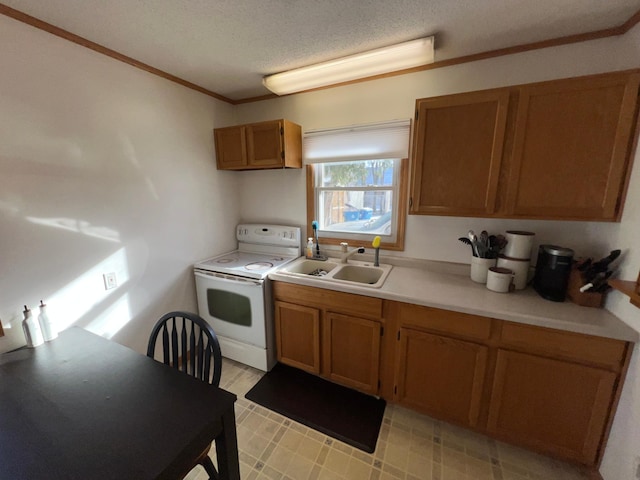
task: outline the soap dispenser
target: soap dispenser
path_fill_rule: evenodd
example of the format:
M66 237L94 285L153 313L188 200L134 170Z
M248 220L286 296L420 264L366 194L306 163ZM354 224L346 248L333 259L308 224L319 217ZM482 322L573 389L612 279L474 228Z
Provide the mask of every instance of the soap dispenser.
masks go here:
M38 323L32 315L31 311L25 304L23 313L24 317L22 324L23 329L28 348L33 348L43 344L44 342L42 334L40 327Z
M305 254L306 258L310 259L314 258L313 250L314 246L313 238L309 237L307 242Z
M54 326L51 322L47 314L46 309L46 303L45 305L41 299L39 308L40 312L38 319L42 333L44 341L50 341L58 337L58 333Z

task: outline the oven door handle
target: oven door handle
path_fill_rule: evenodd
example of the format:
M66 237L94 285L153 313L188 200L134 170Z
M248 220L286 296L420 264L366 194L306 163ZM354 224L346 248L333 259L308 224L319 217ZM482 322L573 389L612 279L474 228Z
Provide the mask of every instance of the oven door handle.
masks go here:
M240 284L250 284L256 286L262 286L262 281L253 280L244 278L234 277L228 275L211 272L195 271L194 275L206 279L214 278L218 281L229 283Z

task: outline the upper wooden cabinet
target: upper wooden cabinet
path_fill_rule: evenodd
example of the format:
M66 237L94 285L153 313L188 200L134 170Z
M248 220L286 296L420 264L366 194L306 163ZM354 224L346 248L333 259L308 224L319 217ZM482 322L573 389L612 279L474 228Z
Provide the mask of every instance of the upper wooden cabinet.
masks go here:
M560 80L417 100L414 134L410 213L515 218L615 221L621 216L626 186L631 167L634 127L637 117L639 70Z
M507 189L507 213L517 217L615 220L622 200L638 93L640 74L619 74L567 80L520 87L515 133Z
M411 213L450 215L490 215L495 211L498 183L504 142L509 94L506 90L492 90L418 100L416 106L417 119L414 142L415 159L412 173Z
M241 170L287 168L302 168L302 139L301 126L286 120L278 120L214 129L217 165L218 169L233 170Z

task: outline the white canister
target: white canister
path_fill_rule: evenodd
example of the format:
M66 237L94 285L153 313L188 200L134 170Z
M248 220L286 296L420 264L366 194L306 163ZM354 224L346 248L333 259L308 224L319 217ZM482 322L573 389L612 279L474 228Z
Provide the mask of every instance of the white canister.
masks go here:
M530 259L518 259L512 258L502 255L500 255L497 262L497 267L503 267L512 270L514 274L514 286L516 290L521 290L527 287L529 277L530 267Z
M513 271L509 269L501 267L490 267L487 276L487 288L495 292L504 293L511 291L513 284Z
M490 267L495 267L497 259L481 258L473 256L471 262L471 267L470 276L473 281L479 283L486 283L487 279L487 273Z
M505 235L508 242L504 249L503 254L508 257L516 259L530 259L535 233L523 231L507 231Z

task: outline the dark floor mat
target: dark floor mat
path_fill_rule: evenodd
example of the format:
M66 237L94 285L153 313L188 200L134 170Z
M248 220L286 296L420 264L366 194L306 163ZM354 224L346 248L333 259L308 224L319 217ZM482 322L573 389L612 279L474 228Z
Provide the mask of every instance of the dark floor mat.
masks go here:
M279 364L269 371L244 397L256 403L316 430L369 453L374 452L386 404L384 400L343 387L297 369Z

